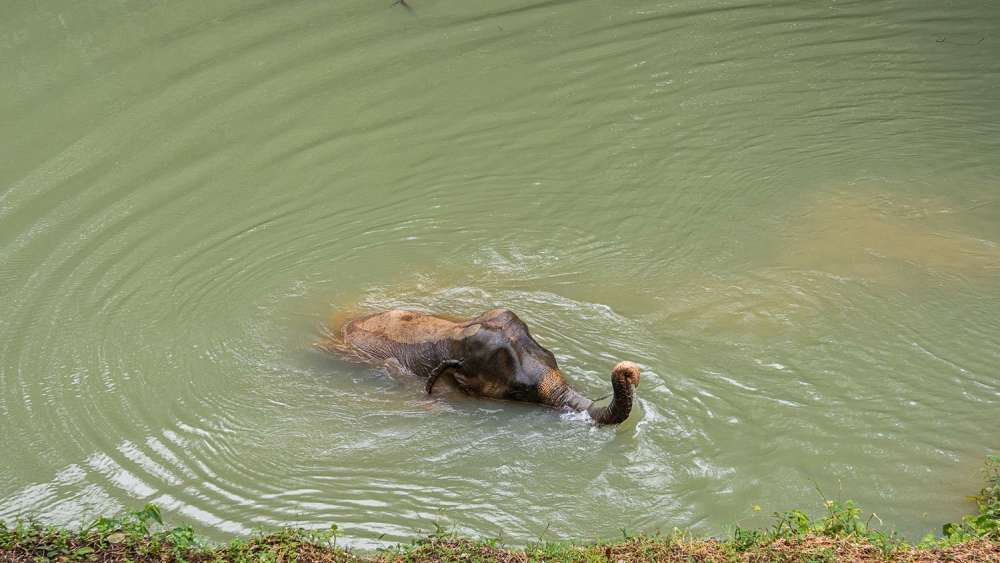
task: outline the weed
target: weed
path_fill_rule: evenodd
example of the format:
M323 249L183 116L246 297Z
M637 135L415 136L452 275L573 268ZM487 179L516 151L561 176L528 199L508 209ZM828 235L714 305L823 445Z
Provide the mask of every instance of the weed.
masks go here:
M983 470L986 484L980 492L973 497L977 504L978 514L963 516L960 522L950 522L943 525L941 538L936 538L931 535L925 536L920 543L920 547L930 547L944 545L956 545L974 538L985 538L995 541L1000 541L1000 455L989 455Z

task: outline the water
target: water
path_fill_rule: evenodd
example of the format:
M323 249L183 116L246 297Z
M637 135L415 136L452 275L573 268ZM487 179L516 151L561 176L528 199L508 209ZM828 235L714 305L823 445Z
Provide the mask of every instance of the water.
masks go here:
M261 526L338 524L350 546L405 541L438 525L515 542L687 527L703 534L768 523L772 510L821 507L822 497L851 497L912 539L969 510L983 457L1000 448L1000 157L1000 4L988 2L833 2L409 1L412 11L387 1L295 2L60 2L5 2L0 20L0 440L0 519L31 514L62 525L156 501L173 523L191 523L219 540ZM595 428L583 417L532 406L420 393L420 385L327 356L311 348L331 314L403 306L464 316L503 305L521 314L580 391L593 397L609 393L609 369L620 359L636 360L644 369L637 410L620 428Z

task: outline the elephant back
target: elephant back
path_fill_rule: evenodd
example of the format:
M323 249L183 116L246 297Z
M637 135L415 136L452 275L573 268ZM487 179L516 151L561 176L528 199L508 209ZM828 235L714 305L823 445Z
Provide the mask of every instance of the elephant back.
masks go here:
M450 340L456 324L441 318L417 312L401 310L392 310L363 317L348 322L343 328L344 340L350 350L365 361L379 362L394 358L416 373L424 371L424 364L434 361L441 346Z

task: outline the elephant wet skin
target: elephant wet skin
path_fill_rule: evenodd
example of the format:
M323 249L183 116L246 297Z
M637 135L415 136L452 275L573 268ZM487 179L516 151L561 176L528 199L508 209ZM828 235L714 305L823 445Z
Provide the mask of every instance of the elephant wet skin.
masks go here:
M634 387L640 382L640 371L636 363L625 361L616 365L612 371L613 400L607 406L599 407L571 387L565 380L552 353L537 343L531 336L525 323L508 309L493 309L469 320L456 321L413 311L393 310L353 319L344 324L341 337L327 347L341 352L349 358L426 378L426 392L431 393L440 376L449 375L459 389L471 395L530 402L588 412L593 420L601 424L618 424L627 419L632 409Z

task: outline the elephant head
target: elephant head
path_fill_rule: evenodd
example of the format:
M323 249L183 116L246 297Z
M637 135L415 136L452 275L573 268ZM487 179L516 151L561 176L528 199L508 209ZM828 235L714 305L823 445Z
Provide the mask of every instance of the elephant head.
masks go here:
M618 424L627 419L631 411L634 396L633 387L639 385L640 373L638 365L628 360L617 364L612 371L613 399L607 406L599 407L575 390L566 382L553 354L535 341L524 322L509 309L495 309L463 324L461 355L468 358L468 364L474 372L486 374L491 382L504 381L504 398L534 401L556 407L564 407L587 412L598 424Z

